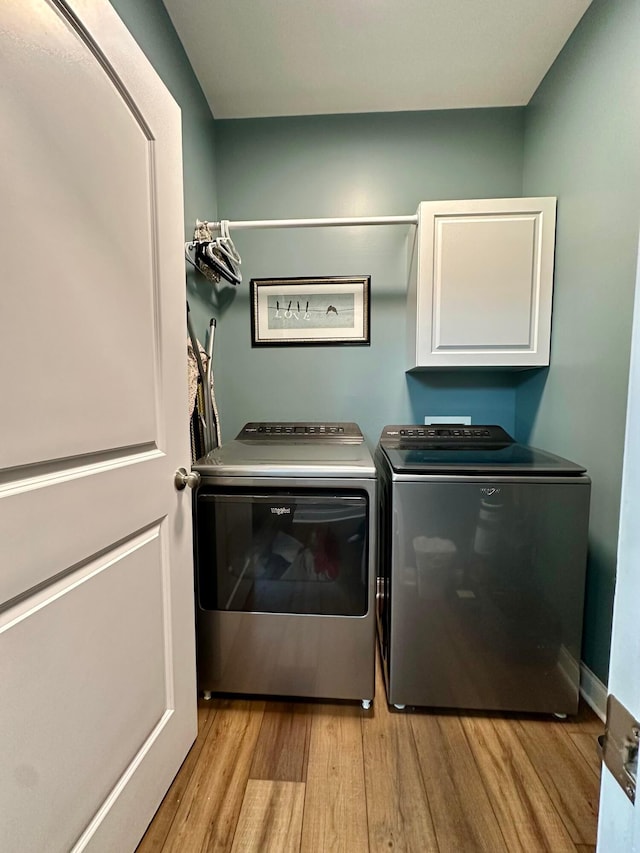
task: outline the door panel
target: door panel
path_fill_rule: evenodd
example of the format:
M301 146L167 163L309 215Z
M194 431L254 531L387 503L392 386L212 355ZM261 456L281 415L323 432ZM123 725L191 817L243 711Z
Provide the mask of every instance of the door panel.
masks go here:
M157 441L154 316L158 311L154 262L153 144L150 133L95 55L56 7L41 2L24 4L11 17L12 38L3 40L2 79L20 82L3 89L3 138L8 140L9 198L11 213L4 224L8 248L5 275L22 286L12 288L2 297L23 338L10 335L0 338L0 353L3 363L18 362L7 389L13 404L5 413L0 465L7 467ZM69 418L78 426L73 432L68 429ZM113 412L127 412L127 417L113 417ZM96 350L104 350L106 357L96 358Z
M0 6L0 62L3 136L10 152L0 163L3 204L0 214L0 389L4 403L0 415L0 683L0 741L7 746L0 778L0 814L13 816L0 824L0 849L25 851L134 850L196 734L191 495L175 491L172 475L189 461L186 385L181 131L179 109L106 0L9 0Z
M3 652L0 661L0 677L4 693L15 698L2 714L6 732L29 732L25 739L7 738L5 756L15 781L5 811L20 828L20 849L69 850L84 829L87 814L95 813L160 721L167 705L166 661L164 651L163 570L158 526L127 542L3 614L0 641ZM64 784L66 777L74 780L74 785ZM20 669L11 663L20 660ZM31 819L37 810L38 821Z
M435 240L436 270L434 278L434 303L436 310L434 336L436 349L494 348L531 349L536 343L531 339L534 331L531 314L536 301L536 267L532 249L535 245L537 219L532 215L506 216L498 218L489 216L449 217L436 219ZM488 293L500 306L500 312L487 310Z
M68 467L51 474L29 477L30 471L17 469L13 479L0 491L3 501L0 517L0 539L11 551L12 557L0 579L0 600L7 602L82 562L147 524L150 518L157 519L163 515L163 505L169 496L173 498L171 482L159 492L145 497L144 502L133 502L127 514L113 511L123 500L123 494L134 494L139 488L139 477L155 475L160 480L164 457L158 450L145 453L119 454L114 458L99 462L87 456L87 464ZM57 531L73 527L73 536L59 537ZM78 522L90 512L91 526ZM29 542L29 548L22 547L24 542Z

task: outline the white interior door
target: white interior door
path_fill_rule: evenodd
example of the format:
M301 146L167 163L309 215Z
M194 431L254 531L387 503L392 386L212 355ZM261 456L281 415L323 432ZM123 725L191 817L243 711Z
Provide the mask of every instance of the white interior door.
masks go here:
M640 720L640 286L640 269L639 265L636 287L627 419L616 586L614 604L612 646L608 691L615 696L636 720ZM608 769L603 764L597 850L602 853L636 853L640 850L640 789L637 794L634 807Z
M196 706L190 494L174 490L173 471L188 463L181 141L179 109L108 2L97 0L4 0L0 5L0 389L0 851L133 850L196 734Z

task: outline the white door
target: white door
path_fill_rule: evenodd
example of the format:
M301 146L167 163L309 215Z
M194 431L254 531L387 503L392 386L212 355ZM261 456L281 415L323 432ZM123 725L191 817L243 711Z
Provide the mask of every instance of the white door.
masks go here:
M639 265L636 288L623 477L620 531L613 622L612 648L608 692L616 697L636 720L640 720L640 269ZM637 794L635 808L625 795L609 770L603 764L597 850L601 853L638 853L640 849L640 789Z
M107 0L1 0L0 11L0 575L0 850L10 853L81 850L119 852L134 849L196 734L196 718L190 494L173 488L174 470L188 464L181 142L178 108Z

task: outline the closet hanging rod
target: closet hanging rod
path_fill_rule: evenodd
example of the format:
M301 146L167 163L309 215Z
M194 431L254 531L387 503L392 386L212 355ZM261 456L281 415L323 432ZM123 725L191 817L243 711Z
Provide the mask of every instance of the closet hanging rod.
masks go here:
M358 217L330 218L294 219L250 220L228 221L228 228L235 230L271 228L293 228L376 225L418 225L418 219L417 214L402 216ZM209 226L217 230L221 230L221 222L207 222Z

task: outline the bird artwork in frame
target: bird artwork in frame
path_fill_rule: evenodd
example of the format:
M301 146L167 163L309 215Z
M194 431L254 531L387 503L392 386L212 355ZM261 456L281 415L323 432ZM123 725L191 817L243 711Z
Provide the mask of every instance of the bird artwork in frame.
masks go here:
M331 277L251 279L251 308L252 346L347 345L370 345L370 276L337 276Z

